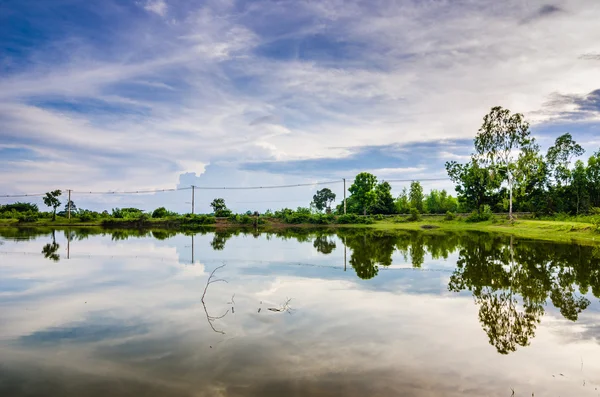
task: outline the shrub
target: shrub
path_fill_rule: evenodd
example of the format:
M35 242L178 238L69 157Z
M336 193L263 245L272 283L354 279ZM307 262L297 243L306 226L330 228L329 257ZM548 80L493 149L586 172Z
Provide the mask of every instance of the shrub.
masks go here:
M152 218L165 218L171 216L177 215L176 213L169 211L164 207L159 207L152 212Z
M347 215L342 215L338 216L336 222L339 224L369 224L373 223L373 219L369 217L362 217L355 214L345 214Z
M34 222L38 220L38 212L30 211L26 211L28 212L19 213L16 215L16 219L17 219L19 223L23 223Z
M456 217L456 216L453 212L447 211L445 217L443 218L447 221L451 221L455 219Z
M11 212L13 211L19 213L35 213L39 212L38 206L35 204L19 202L5 205L0 207L0 213Z
M373 219L379 221L384 219L384 216L381 214L377 214L373 216Z
M494 217L490 206L488 205L484 205L481 207L479 212L475 211L470 214L466 219L467 222L480 222L487 221L493 218Z
M407 219L409 221L413 222L421 220L421 216L418 210L419 209L413 208L410 209L410 214Z
M78 211L78 214L80 221L84 222L88 222L96 220L101 215L96 212L88 210L83 209Z
M214 216L206 215L186 214L181 221L183 226L193 226L213 224L217 222Z

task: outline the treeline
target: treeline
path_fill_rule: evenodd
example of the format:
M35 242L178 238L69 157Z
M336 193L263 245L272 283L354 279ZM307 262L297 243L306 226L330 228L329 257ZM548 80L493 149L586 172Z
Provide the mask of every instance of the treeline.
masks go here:
M493 211L513 211L532 212L539 215L565 214L576 215L600 211L595 208L600 207L600 150L591 155L586 162L576 159L585 153L584 148L575 141L569 133L559 136L545 154L542 152L534 137L530 134L529 125L520 114L512 114L506 109L495 107L484 118L484 122L474 140L475 151L468 163L462 164L453 161L446 163L447 173L456 185L455 189L458 195L459 205L466 210L482 212L488 207Z

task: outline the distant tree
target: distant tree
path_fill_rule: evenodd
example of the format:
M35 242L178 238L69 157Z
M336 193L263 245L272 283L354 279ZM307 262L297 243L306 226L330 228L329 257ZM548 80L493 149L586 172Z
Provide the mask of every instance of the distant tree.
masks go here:
M513 114L507 109L498 106L491 109L490 113L485 116L483 123L474 141L479 161L494 168L501 167L504 171L500 174L507 180L509 192L509 215L512 219L513 199L513 189L516 163L517 159L517 152L521 151L534 144L534 138L530 135L529 125L524 119L523 115L519 113Z
M413 181L411 184L409 194L409 200L411 208L416 208L421 214L423 211L423 202L424 198L423 189L419 181Z
M410 207L410 203L408 197L408 193L406 187L405 187L397 198L395 202L396 210L397 213L401 214L405 214L409 213Z
M73 201L71 200L70 200L65 204L64 211L66 213L68 213L69 209L69 202L71 205L70 207L71 213L75 213L77 211L77 207Z
M331 207L331 203L335 202L336 197L335 193L334 193L328 188L323 188L325 189L318 190L313 197L313 203L316 209L320 211L326 210L329 212Z
M374 203L377 197L375 190L377 180L376 176L366 172L362 172L356 176L354 182L349 189L351 196L356 203L361 212L365 215L369 209Z
M588 189L590 196L590 203L592 207L600 207L600 150L589 157L586 170L588 182Z
M210 206L211 206L216 217L225 217L231 215L231 211L226 207L225 200L222 198L216 198L211 202Z
M387 182L383 181L377 185L375 189L376 197L375 201L372 207L370 212L374 214L392 214L396 212L395 204L394 199L391 193L392 186Z
M571 185L573 193L575 197L575 204L576 214L580 214L580 211L586 212L589 208L589 198L588 183L585 164L580 160L575 163L575 167L571 173Z
M62 190L54 190L56 191L47 192L43 198L43 201L46 206L54 208L53 209L53 216L52 220L54 221L56 218L56 212L57 208L61 205L61 203L58 198L62 194Z
M13 211L22 213L25 212L33 212L37 213L39 210L37 205L36 204L17 202L16 203L4 205L5 206L0 206L0 212L8 212Z
M582 147L573 140L571 134L567 133L560 136L555 140L555 144L549 148L546 157L549 166L557 183L560 185L565 185L569 183L570 175L571 172L569 167L571 160L575 157L581 156L585 151Z
M152 212L152 218L164 218L172 214L171 213L170 211L169 211L164 207L159 207Z

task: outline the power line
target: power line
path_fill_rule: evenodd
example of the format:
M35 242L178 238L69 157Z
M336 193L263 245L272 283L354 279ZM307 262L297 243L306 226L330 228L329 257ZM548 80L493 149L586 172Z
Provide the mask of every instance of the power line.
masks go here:
M166 189L151 189L143 190L121 191L85 191L71 190L71 193L91 195L111 195L115 196L137 194L148 194L164 192L184 191L192 189L207 190L261 190L287 188L302 187L325 185L341 184L345 181L342 179L320 182L305 183L282 185L252 186L225 186L221 187L211 186L194 186ZM435 181L446 181L450 178L412 178L410 179L383 179L384 181L393 183L400 182L405 182L420 181L424 182ZM21 194L1 194L0 198L13 198L40 197L45 195L45 193L23 193Z

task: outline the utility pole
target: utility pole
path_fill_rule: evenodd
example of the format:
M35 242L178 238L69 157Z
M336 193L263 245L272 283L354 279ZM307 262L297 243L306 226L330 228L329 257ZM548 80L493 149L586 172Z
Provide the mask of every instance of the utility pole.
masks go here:
M347 179L343 178L344 190L344 215L346 215L346 180Z
M194 214L194 208L195 192L195 187L194 185L190 186L192 187L192 203L191 201L192 206L191 213Z
M68 218L70 221L71 217L71 189L68 189Z

